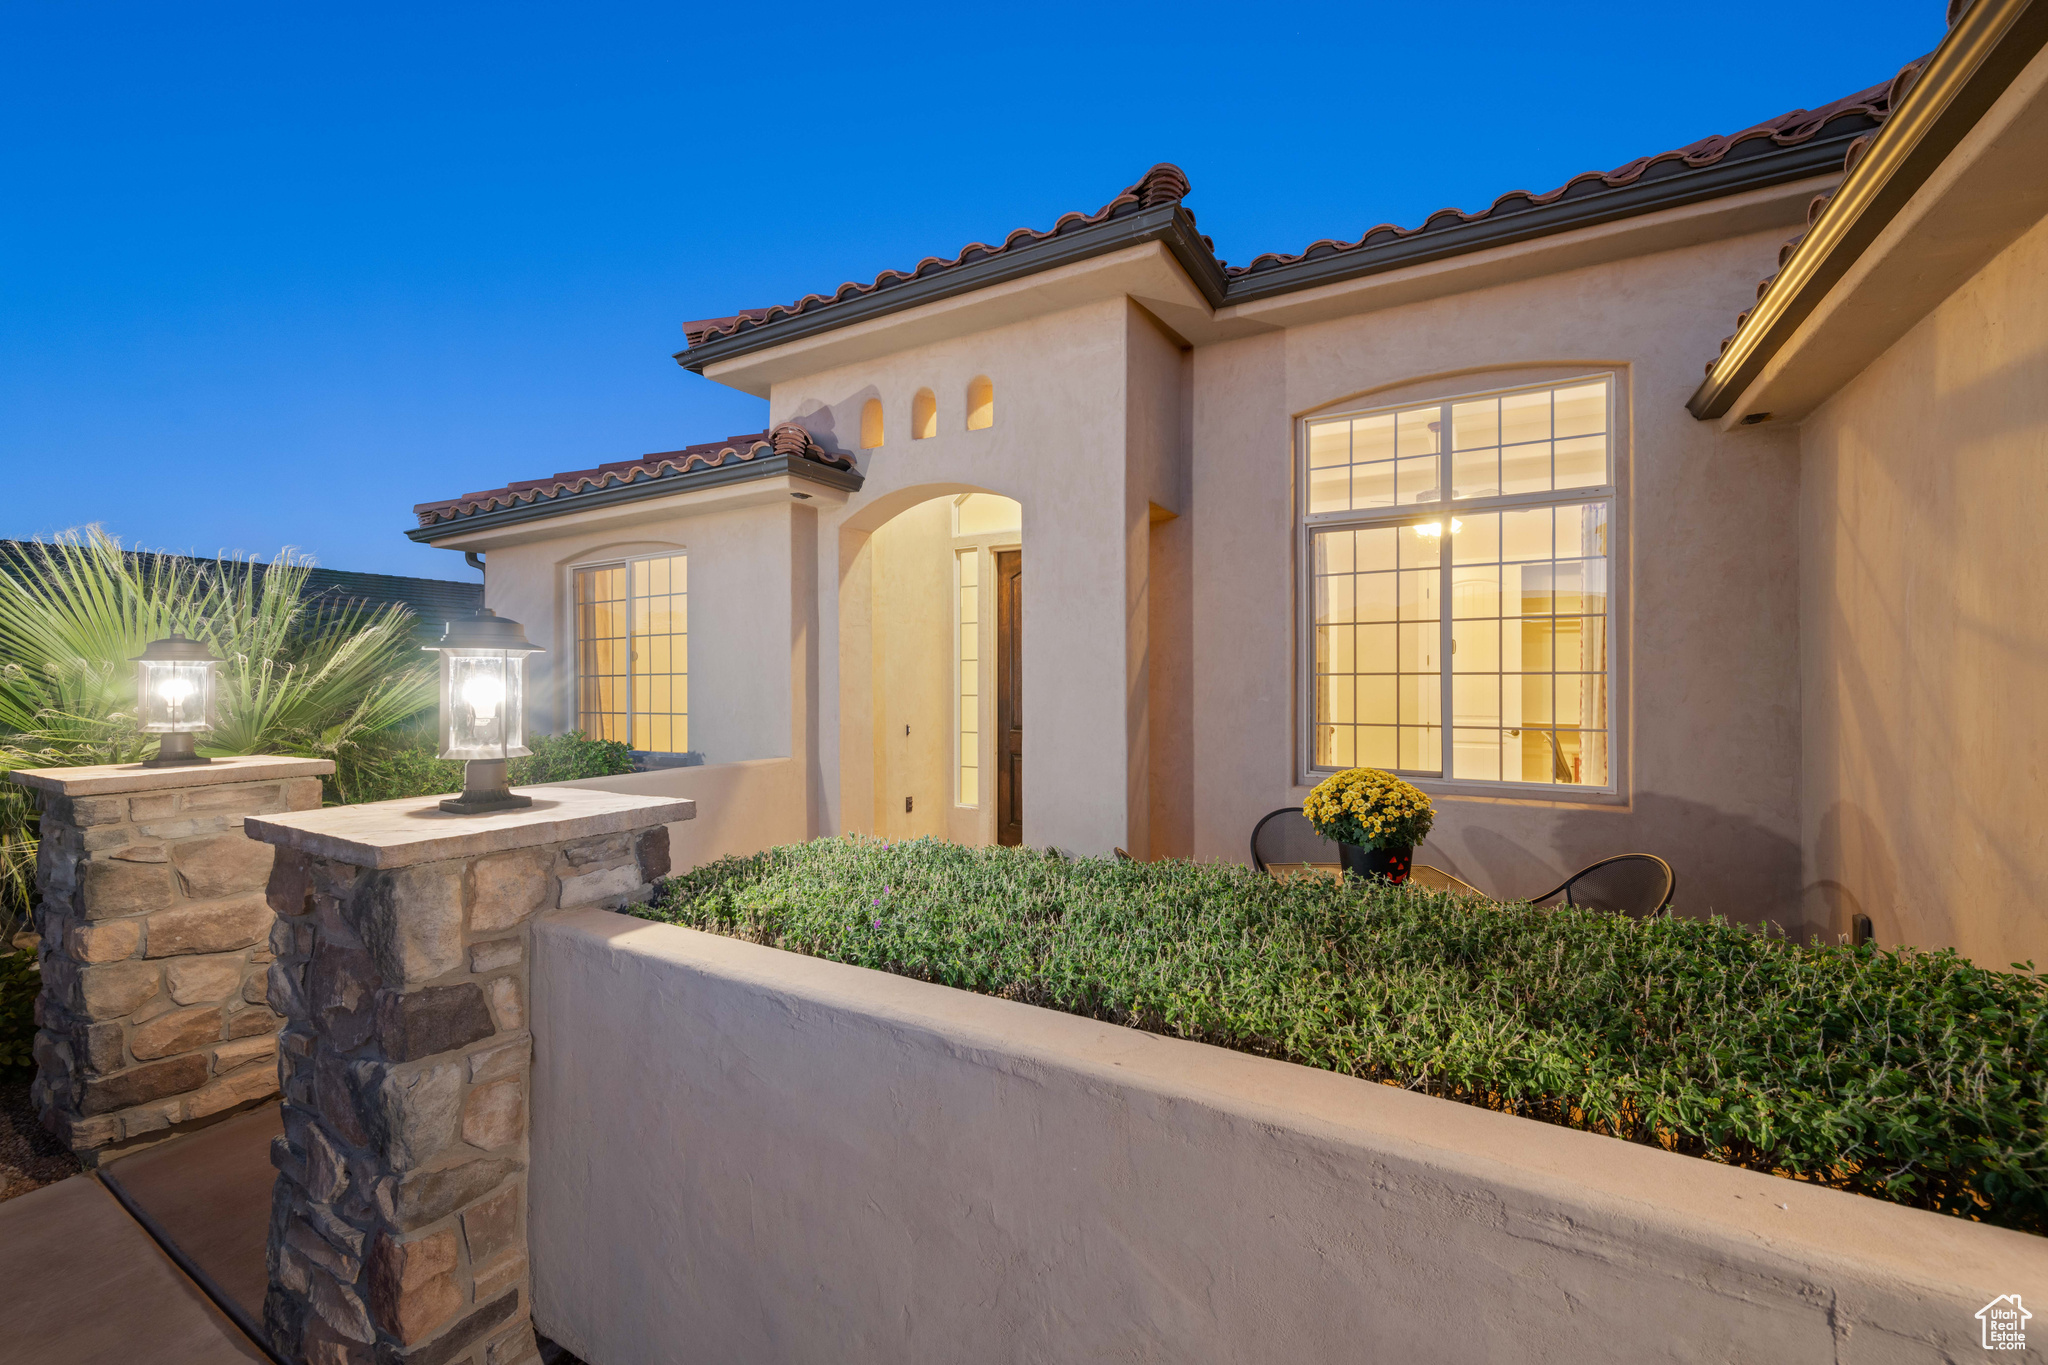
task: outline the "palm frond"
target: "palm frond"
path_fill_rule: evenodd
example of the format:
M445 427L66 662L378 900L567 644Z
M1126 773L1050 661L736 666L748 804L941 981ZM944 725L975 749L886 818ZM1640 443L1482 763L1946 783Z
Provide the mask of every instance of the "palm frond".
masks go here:
M198 747L207 756L266 753L329 757L343 770L374 757L380 735L405 725L434 705L436 677L404 607L308 600L305 590L311 561L288 548L268 565L239 555L204 562L129 552L95 526L27 546L11 572L0 572L0 769L137 761L155 747L133 728L134 658L151 641L177 631L204 642L224 661L217 671L217 722ZM34 856L34 808L20 788L0 799L0 921L26 911Z

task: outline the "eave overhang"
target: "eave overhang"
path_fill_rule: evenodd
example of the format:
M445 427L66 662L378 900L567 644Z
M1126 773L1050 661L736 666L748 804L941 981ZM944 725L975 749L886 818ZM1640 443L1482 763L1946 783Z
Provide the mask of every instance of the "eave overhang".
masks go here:
M1385 242L1328 251L1272 268L1228 275L1178 202L1097 223L962 265L938 267L917 278L764 322L750 323L735 333L711 338L674 355L678 364L700 375L737 359L1153 242L1165 247L1213 315L1225 309L1669 211L1837 173L1856 131L1814 137L1784 147L1756 138L1703 167L1661 161L1631 183L1611 187L1589 180L1557 199L1523 206L1497 205L1483 217L1434 225Z
M676 363L700 375L711 365L924 305L1156 241L1169 251L1213 309L1224 301L1223 269L1203 242L1188 211L1176 202L1114 218L963 265L948 267L889 287L715 338L675 354Z
M619 507L627 504L772 479L784 479L849 494L858 491L865 479L857 470L840 468L801 456L777 454L674 474L636 477L605 488L552 495L541 494L516 505L457 517L404 532L414 542L438 545L480 533L496 533L538 520Z
M1947 34L1912 86L1854 165L1688 402L1688 410L1701 421L1728 416L1770 364L1969 133L2048 41L2048 0L1979 0ZM1766 419L1768 413L1744 413L1744 418Z
M1228 304L1244 303L1708 201L1837 171L1854 133L1815 138L1783 148L1762 140L1739 146L1727 156L1704 167L1687 167L1681 162L1661 163L1630 184L1610 188L1594 183L1549 203L1519 208L1497 207L1484 217L1432 229L1379 244L1297 261L1268 271L1231 277L1225 296Z

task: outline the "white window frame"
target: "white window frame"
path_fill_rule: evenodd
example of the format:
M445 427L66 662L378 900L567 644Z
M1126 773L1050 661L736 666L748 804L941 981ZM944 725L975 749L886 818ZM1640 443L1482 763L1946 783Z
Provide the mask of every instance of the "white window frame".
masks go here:
M1427 792L1575 804L1615 804L1626 790L1624 660L1627 654L1626 533L1626 375L1611 369L1534 378L1448 394L1420 393L1405 399L1333 407L1303 415L1294 422L1293 482L1296 529L1296 769L1300 786L1311 786L1340 769L1315 762L1315 666L1314 535L1318 531L1395 527L1449 521L1452 516L1605 502L1609 529L1607 627L1608 783L1601 785L1451 777L1455 726L1451 637L1453 619L1451 534L1444 534L1439 598L1440 768L1436 774L1398 768L1392 770ZM1310 424L1434 406L1442 410L1437 488L1452 488L1453 429L1451 406L1471 400L1562 388L1604 380L1607 386L1607 481L1599 485L1531 493L1310 514Z
M567 697L568 729L582 728L581 688L584 676L583 638L580 627L580 601L578 593L578 575L584 571L618 567L625 571L625 606L629 659L625 714L626 742L630 751L654 754L687 753L696 751L637 750L631 743L634 714L630 667L633 609L632 564L659 559L689 558L688 548L678 547L623 556L615 556L573 563L568 566L568 638L572 643L572 673ZM686 668L682 676L690 678L693 670ZM686 628L685 639L692 633Z

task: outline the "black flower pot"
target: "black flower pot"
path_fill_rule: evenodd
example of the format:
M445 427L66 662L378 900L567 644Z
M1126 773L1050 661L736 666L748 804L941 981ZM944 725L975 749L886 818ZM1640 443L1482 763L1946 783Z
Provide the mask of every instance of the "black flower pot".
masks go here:
M1386 848L1363 847L1346 843L1339 846L1342 866L1346 874L1398 884L1406 882L1411 872L1413 849L1411 845Z

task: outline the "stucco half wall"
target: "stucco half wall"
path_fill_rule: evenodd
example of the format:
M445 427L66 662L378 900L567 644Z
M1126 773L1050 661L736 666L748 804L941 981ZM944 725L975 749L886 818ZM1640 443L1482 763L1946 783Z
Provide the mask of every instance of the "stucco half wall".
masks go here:
M538 924L533 975L536 1057L531 1216L536 1324L579 1355L611 1365L690 1361L1573 1361L1898 1362L1978 1358L1976 1311L1995 1297L2048 1283L2048 1241L1473 1109L1357 1080L617 915L583 911Z

